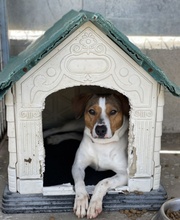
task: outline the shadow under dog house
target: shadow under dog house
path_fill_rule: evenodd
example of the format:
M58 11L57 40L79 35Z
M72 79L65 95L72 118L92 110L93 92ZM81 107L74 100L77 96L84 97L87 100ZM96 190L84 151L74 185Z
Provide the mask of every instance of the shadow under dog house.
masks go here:
M15 212L31 212L64 211L72 210L74 193L65 197L59 194L67 194L64 190L65 186L60 186L58 195L51 194L51 189L49 193L50 197L43 195L44 190L43 177L45 170L45 154L43 134L43 113L48 97L62 90L69 100L76 94L89 90L95 92L101 89L120 92L128 97L130 106L128 153L128 169L129 179L127 187L129 194L114 193L108 193L104 201L104 210L118 210L123 208L158 209L166 198L166 194L160 183L160 177L161 171L160 156L164 99L164 86L175 96L180 96L180 88L168 79L161 69L160 69L108 21L98 14L84 11L70 11L42 36L16 57L9 62L0 75L0 96L6 98L6 105L8 129L9 156L8 177L8 185L4 192L3 203L3 211L8 213ZM59 103L60 109L66 108L64 103L55 96L55 102ZM67 114L57 110L57 113L50 113L64 120L60 115ZM16 199L21 205L17 206ZM64 205L65 198L68 202ZM138 194L137 190L143 192ZM114 201L112 205L112 196Z

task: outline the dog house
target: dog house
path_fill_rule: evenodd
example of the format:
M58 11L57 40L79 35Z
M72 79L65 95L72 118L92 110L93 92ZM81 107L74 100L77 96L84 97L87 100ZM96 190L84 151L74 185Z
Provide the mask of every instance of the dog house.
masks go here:
M2 98L5 94L8 129L9 155L8 178L8 186L5 191L3 205L5 212L21 212L17 204L13 206L13 199L17 199L23 204L23 198L33 198L37 201L50 201L48 208L44 206L44 212L53 207L53 198L57 201L65 195L69 195L68 199L74 196L73 186L66 182L58 186L44 186L44 174L46 170L45 160L47 156L44 148L43 130L63 125L74 119L71 107L71 98L79 93L116 91L125 95L129 100L130 107L129 118L128 163L128 170L129 178L127 188L130 194L122 196L121 205L114 205L112 209L119 209L123 207L129 207L125 201L128 195L133 195L139 206L140 203L136 196L146 196L146 207L144 200L142 208L151 209L159 208L167 195L160 184L161 167L160 162L160 156L164 98L164 85L173 95L180 96L180 90L176 85L169 81L165 74L147 57L108 21L104 19L101 15L83 11L70 11L41 37L15 58L10 61L0 76L0 94ZM113 190L109 195L121 196L122 189ZM36 202L32 209L26 209L33 211L41 210ZM55 210L63 210L62 203L56 204ZM68 160L68 154L63 156ZM152 204L153 198L156 204ZM138 194L137 190L143 192ZM58 170L58 166L53 169ZM116 201L120 201L120 196ZM7 201L12 203L7 205Z

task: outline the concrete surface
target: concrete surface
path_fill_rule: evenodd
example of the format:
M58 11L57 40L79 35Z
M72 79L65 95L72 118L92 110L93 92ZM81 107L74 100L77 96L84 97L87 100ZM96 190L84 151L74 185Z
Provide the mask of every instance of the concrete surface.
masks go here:
M176 134L164 134L162 140L162 152L161 156L162 174L161 181L167 192L169 199L175 197L180 197L180 171L179 173L180 167L180 133ZM12 215L8 214L3 214L0 210L0 219L7 220L34 220L32 219L39 220L37 219L46 220L74 220L78 218L72 213L59 213L37 214L16 214ZM121 212L104 212L96 219L101 220L150 220L156 212L152 212L143 212L139 214L133 214L129 217ZM7 142L6 138L0 146L0 195L2 195L4 188L7 183L7 167L8 161ZM2 201L0 198L0 205L1 207Z
M148 0L126 0L128 1L120 0L93 0L89 1L85 0L68 0L64 1L60 0L43 0L39 1L33 0L29 1L25 0L7 0L7 7L9 23L9 29L18 30L45 30L49 28L54 22L58 20L71 9L77 10L81 10L81 9L100 13L115 24L117 28L127 35L149 35L160 36L164 35L169 36L176 36L180 35L179 16L180 4L180 0L158 0L154 1Z
M180 80L179 67L179 62L180 48L176 49L168 50L164 49L158 49L144 50L143 52L155 62L166 74L169 79L173 82L180 86ZM169 92L166 88L165 91L165 101L163 121L163 132L166 133L180 133L180 114L177 112L180 112L180 98L176 97L169 93Z

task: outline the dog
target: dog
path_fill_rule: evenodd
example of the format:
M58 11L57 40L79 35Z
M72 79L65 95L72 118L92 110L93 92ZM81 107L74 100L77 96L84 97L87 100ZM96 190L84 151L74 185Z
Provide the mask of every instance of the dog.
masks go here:
M128 118L130 109L128 100L124 95L120 94L94 95L88 94L86 95L81 95L74 99L73 103L76 118L80 118L84 114L85 127L83 137L79 147L76 153L74 163L72 167L72 174L74 181L75 192L74 211L78 218L84 218L87 214L88 219L96 218L102 211L102 202L103 198L109 189L113 189L117 187L127 185L128 176L127 171L127 157L128 135L128 129L129 125ZM98 171L111 170L117 173L113 176L102 180L96 185L92 196L89 203L89 196L86 190L84 181L85 173L85 169L89 166Z

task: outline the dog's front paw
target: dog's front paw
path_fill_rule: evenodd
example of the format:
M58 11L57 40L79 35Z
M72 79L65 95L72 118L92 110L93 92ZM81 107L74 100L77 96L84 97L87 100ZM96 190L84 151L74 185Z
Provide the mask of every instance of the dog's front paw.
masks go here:
M78 218L84 218L82 217L86 216L86 214L88 207L88 202L89 196L86 192L85 194L83 193L78 193L80 194L76 194L74 206L74 212Z
M89 219L96 218L102 211L102 201L97 199L98 200L91 200L90 203L87 213L87 218Z

